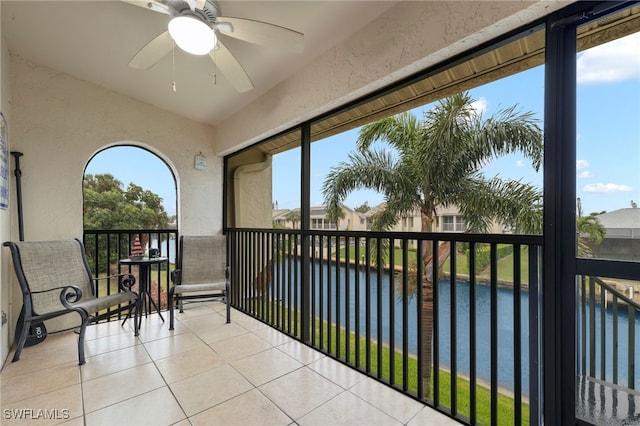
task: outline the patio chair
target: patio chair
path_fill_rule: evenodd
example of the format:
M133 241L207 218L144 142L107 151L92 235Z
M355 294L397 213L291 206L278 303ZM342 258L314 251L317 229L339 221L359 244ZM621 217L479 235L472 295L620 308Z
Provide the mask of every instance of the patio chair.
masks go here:
M171 274L172 286L169 291L170 330L174 330L174 311L176 304L181 312L183 312L183 301L198 302L215 300L222 301L226 304L226 322L230 324L230 311L229 296L230 292L229 277L229 269L227 261L227 253L226 236L179 236L176 264L176 268Z
M16 274L23 296L24 322L17 327L22 326L19 338L17 338L13 362L18 361L31 325L75 312L80 316L81 324L59 330L66 331L79 328L78 349L79 365L85 364L84 345L85 332L88 324L107 318L117 313L127 313L125 320L137 312L138 294L130 290L135 281L134 275L126 274L111 275L107 277L93 278L87 260L82 242L77 239L53 241L5 242L4 245L10 249ZM103 296L96 297L98 280L118 279L119 292ZM137 322L134 317L134 335L138 335Z

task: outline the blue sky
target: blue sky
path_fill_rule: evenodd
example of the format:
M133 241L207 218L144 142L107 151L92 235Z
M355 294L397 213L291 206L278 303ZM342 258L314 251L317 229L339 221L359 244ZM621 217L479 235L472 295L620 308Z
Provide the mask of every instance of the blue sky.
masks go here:
M581 198L584 214L629 207L632 200L640 204L640 53L640 32L631 36L580 53L577 58L578 98L577 125L577 196ZM540 67L470 90L470 94L476 101L476 109L486 117L498 110L517 104L522 111L533 111L543 127L544 67ZM357 129L312 144L311 205L322 205L321 185L330 168L347 158L348 153L354 150L357 133ZM279 208L299 208L299 150L274 156L274 196ZM543 182L542 170L536 172L522 156L514 154L494 160L483 169L485 175L522 180L542 188ZM372 206L384 200L380 195L370 191L358 191L347 198L344 204L355 208L366 201ZM430 104L412 111L419 117L434 104Z
M122 182L124 190L132 182L161 196L165 209L169 215L175 215L176 209L176 187L174 179L169 168L160 158L146 150L130 146L124 146L106 149L96 154L86 167L85 174L110 174Z
M577 196L581 198L584 214L629 207L632 200L640 204L640 53L640 32L631 36L579 53L577 61L578 78L577 145ZM160 195L169 214L175 214L175 183L167 166L159 159L145 150L129 147L119 147L98 153L87 167L87 173L110 173L126 185L133 182ZM538 68L471 90L471 96L477 101L476 109L488 117L497 110L518 104L522 111L533 111L543 126L544 68ZM311 201L313 206L322 205L321 185L329 169L345 159L354 149L358 128L312 144ZM299 208L300 172L300 150L295 149L273 157L273 200L277 202L279 208ZM517 179L542 187L542 171L537 173L521 155L512 155L495 160L483 169L486 175ZM347 198L345 204L355 208L366 201L372 206L381 202L383 197L371 191L358 191ZM433 105L427 105L413 111L419 117Z

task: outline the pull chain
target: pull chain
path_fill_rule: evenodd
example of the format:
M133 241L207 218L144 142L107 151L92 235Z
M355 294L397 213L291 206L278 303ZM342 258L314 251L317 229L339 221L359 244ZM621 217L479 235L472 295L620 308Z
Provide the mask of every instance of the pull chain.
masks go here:
M215 50L214 50L212 55L213 55L212 57L214 65L214 71L212 77L212 84L215 85L216 85L217 81L217 77L216 72L217 66L215 62Z
M173 43L172 54L172 69L173 77L172 86L172 90L175 94L176 90L175 73L175 42Z

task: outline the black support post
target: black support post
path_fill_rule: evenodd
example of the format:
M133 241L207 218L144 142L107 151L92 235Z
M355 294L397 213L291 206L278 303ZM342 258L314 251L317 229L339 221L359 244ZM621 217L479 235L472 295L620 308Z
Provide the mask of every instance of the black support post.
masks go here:
M542 299L543 303L543 400L544 424L567 425L575 423L575 370L576 254L575 230L576 211L576 24L563 25L548 25L546 30L544 150L544 262Z
M302 267L301 276L301 340L305 342L310 342L310 278L311 274L310 261L310 254L311 250L309 230L310 228L310 157L311 127L310 123L304 123L301 128L302 132L301 151L302 162L301 177L301 250Z
M10 154L14 157L15 163L15 167L14 174L16 182L16 190L17 210L18 216L19 238L20 241L24 241L23 209L22 201L21 178L22 172L20 166L20 158L24 153L16 151L11 151Z

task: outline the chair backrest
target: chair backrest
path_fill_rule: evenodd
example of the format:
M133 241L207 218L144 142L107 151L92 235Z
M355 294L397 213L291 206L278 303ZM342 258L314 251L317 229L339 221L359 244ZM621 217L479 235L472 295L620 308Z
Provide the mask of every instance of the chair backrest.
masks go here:
M181 269L181 284L194 284L209 283L224 280L225 276L227 259L226 258L226 236L221 235L219 236L181 236L179 247L179 264L178 268Z
M83 243L76 239L70 240L48 241L26 241L6 243L11 249L14 266L18 279L24 294L69 285L74 285L80 288L83 294L83 299L94 297L92 282L92 276L86 260ZM33 313L42 314L61 309L60 292L56 291L50 291L45 293L31 295Z

